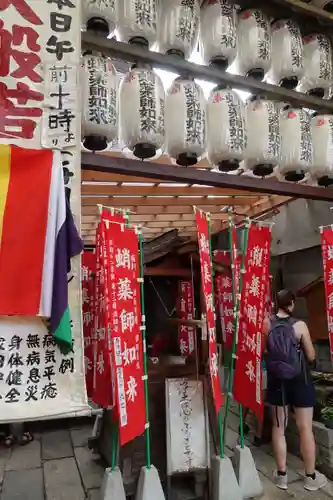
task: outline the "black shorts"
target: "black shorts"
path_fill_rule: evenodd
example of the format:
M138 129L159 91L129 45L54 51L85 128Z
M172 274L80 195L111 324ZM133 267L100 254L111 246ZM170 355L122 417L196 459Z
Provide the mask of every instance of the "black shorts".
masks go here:
M267 388L267 400L270 405L275 406L290 406L298 408L310 408L315 406L316 402L316 395L315 388L310 374L305 382L304 377L294 379L282 382L282 381L274 379L268 375Z

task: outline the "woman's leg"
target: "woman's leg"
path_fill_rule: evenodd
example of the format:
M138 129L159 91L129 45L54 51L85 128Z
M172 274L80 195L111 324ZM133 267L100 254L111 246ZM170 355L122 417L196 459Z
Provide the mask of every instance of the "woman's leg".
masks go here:
M277 466L278 475L279 474L283 475L286 474L286 469L287 449L285 435L285 428L287 425L288 407L278 406L273 406L272 409L272 419L273 423L272 430L272 439L274 455Z
M300 449L302 457L304 462L306 474L312 475L315 471L316 451L315 446L315 442L312 428L313 416L313 407L309 408L295 408L295 414L296 422L300 435Z
M296 421L300 435L300 447L302 456L305 466L305 470L306 474L304 484L304 489L311 491L316 491L326 486L327 482L325 475L315 471L316 451L315 446L315 442L312 428L313 412L313 407L307 408L295 407L295 413Z

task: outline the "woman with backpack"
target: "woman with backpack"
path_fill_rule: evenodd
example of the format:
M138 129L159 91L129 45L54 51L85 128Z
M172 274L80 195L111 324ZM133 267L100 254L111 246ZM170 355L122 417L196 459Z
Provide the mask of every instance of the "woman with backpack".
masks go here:
M312 428L313 412L316 400L315 390L309 365L315 361L315 350L307 326L304 322L291 317L295 304L295 297L293 293L282 289L277 296L277 312L275 316L264 321L264 333L267 337L266 342L267 392L267 399L272 408L272 418L273 422L272 435L273 447L277 468L274 476L277 487L284 490L288 489L288 481L286 464L287 452L285 433L288 416L288 407L293 408L300 437L300 449L305 468L304 489L311 491L316 491L328 484L325 476L315 470L316 454L315 442Z

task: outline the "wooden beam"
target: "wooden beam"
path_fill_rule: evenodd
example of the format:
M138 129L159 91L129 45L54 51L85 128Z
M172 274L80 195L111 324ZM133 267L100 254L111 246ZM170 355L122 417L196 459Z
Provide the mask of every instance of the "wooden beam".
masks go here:
M211 170L213 168L206 157L203 157L197 164L186 168L192 168L196 169L198 168ZM115 150L111 150L113 151L99 152L94 154L102 155L108 157L112 157L116 158L119 157L123 158L124 156L122 152ZM154 159L154 163L159 164L170 164L171 161L168 155L162 153L162 155ZM156 178L156 182L162 182L158 175L157 173ZM136 176L132 178L143 177L140 173ZM86 150L82 149L82 153L86 152ZM147 161L153 161L151 160L144 160ZM146 178L144 182L148 180ZM153 180L150 182L154 182ZM162 181L167 182L169 181Z
M154 179L148 179L144 177L129 176L111 173L102 172L86 171L82 171L81 178L81 182L115 182L120 183L124 182L129 183L143 183L147 182L152 183L159 183L162 181L158 178Z
M173 72L181 75L185 75L220 84L262 95L272 99L284 102L286 101L291 103L297 107L303 107L329 113L333 113L333 102L328 100L319 99L305 94L261 82L252 78L248 78L225 72L215 68L188 62L186 60L169 55L165 55L157 52L150 51L138 45L124 43L102 37L98 37L87 32L82 32L82 50L90 50L101 52L106 56L122 58L127 61L136 63L140 61L149 65ZM139 162L142 164L146 162Z
M195 227L195 223L193 219L193 221L183 221L155 221L147 222L144 226L146 230L159 228L164 229L171 228L169 229L180 228L191 228ZM84 222L84 220L82 224L81 222L81 227L82 231L91 229L96 228L97 224L96 222ZM132 222L134 225L135 223L133 220ZM136 223L139 225L141 223Z
M184 232L188 233L193 230L193 231L197 230L195 226L187 227L184 228L184 231L180 228L174 226L170 226L158 227L151 228L147 226L142 226L141 229L143 233L147 236L152 235L152 236L160 234L164 234L169 231L173 229L178 229L181 236L183 232ZM90 226L91 227L83 227L81 231L82 235L95 237L96 230L94 227Z
M169 187L154 186L150 187L142 186L131 186L125 185L119 186L100 184L89 185L85 184L81 186L81 195L104 196L147 196L151 197L170 196L214 196L219 197L223 196L227 199L234 195L240 195L244 196L244 192L240 192L239 190L229 189L227 190L208 186L196 187L173 187L171 183ZM221 197L221 204L223 201Z
M303 1L297 0L273 0L274 3L285 6L294 11L298 14L305 15L320 22L320 24L325 24L333 25L333 15L330 13Z
M189 169L172 165L159 165L149 162L143 162L121 158L109 158L105 156L88 153L83 153L81 159L81 167L84 169L102 171L113 171L117 173L133 175L140 174L146 177L154 178L158 177L168 180L172 180L176 182L193 184L208 185L218 188L224 188L232 190L238 190L237 195L241 190L255 193L261 193L294 197L333 202L333 190L320 187L316 187L302 184L297 184L266 179L258 179L245 176L230 175L195 169ZM331 103L333 110L333 100Z
M158 267L145 267L144 272L145 276L169 276L183 278L191 278L191 270L184 268L161 268L157 266Z
M132 214L130 217L130 222L138 224L139 223L145 223L155 221L167 222L182 221L194 221L195 217L195 213L185 214L158 214L148 214L140 215ZM98 224L99 218L98 214L93 215L82 215L81 221L82 220L81 224L94 223ZM221 214L211 214L211 220L227 220L229 215L220 213Z
M133 215L158 214L193 214L193 205L182 205L174 204L176 205L156 206L136 206L126 205L116 206L108 203L107 206L113 206L117 208L129 209ZM212 214L217 215L221 215L221 209L226 205L202 205L201 203L196 205L199 208ZM82 206L82 215L99 215L97 204L93 206Z
M226 197L220 198L218 197L208 198L200 196L173 198L163 198L161 192L156 195L148 198L138 197L113 197L111 196L107 198L99 197L88 197L82 196L82 206L96 206L100 204L113 207L121 207L119 208L138 206L160 206L183 205L194 206L217 205L223 207L227 205L234 206L246 206L250 203L255 203L260 201L260 197L256 196L252 197ZM96 193L92 193L93 196Z

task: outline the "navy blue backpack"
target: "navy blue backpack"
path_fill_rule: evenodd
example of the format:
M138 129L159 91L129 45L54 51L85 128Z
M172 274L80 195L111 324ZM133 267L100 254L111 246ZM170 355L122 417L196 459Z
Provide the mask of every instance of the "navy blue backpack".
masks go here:
M302 372L302 351L299 342L296 337L293 325L298 321L291 317L283 318L274 317L270 331L268 336L266 348L267 348L266 362L267 370L272 377L282 380L289 380L299 376Z

